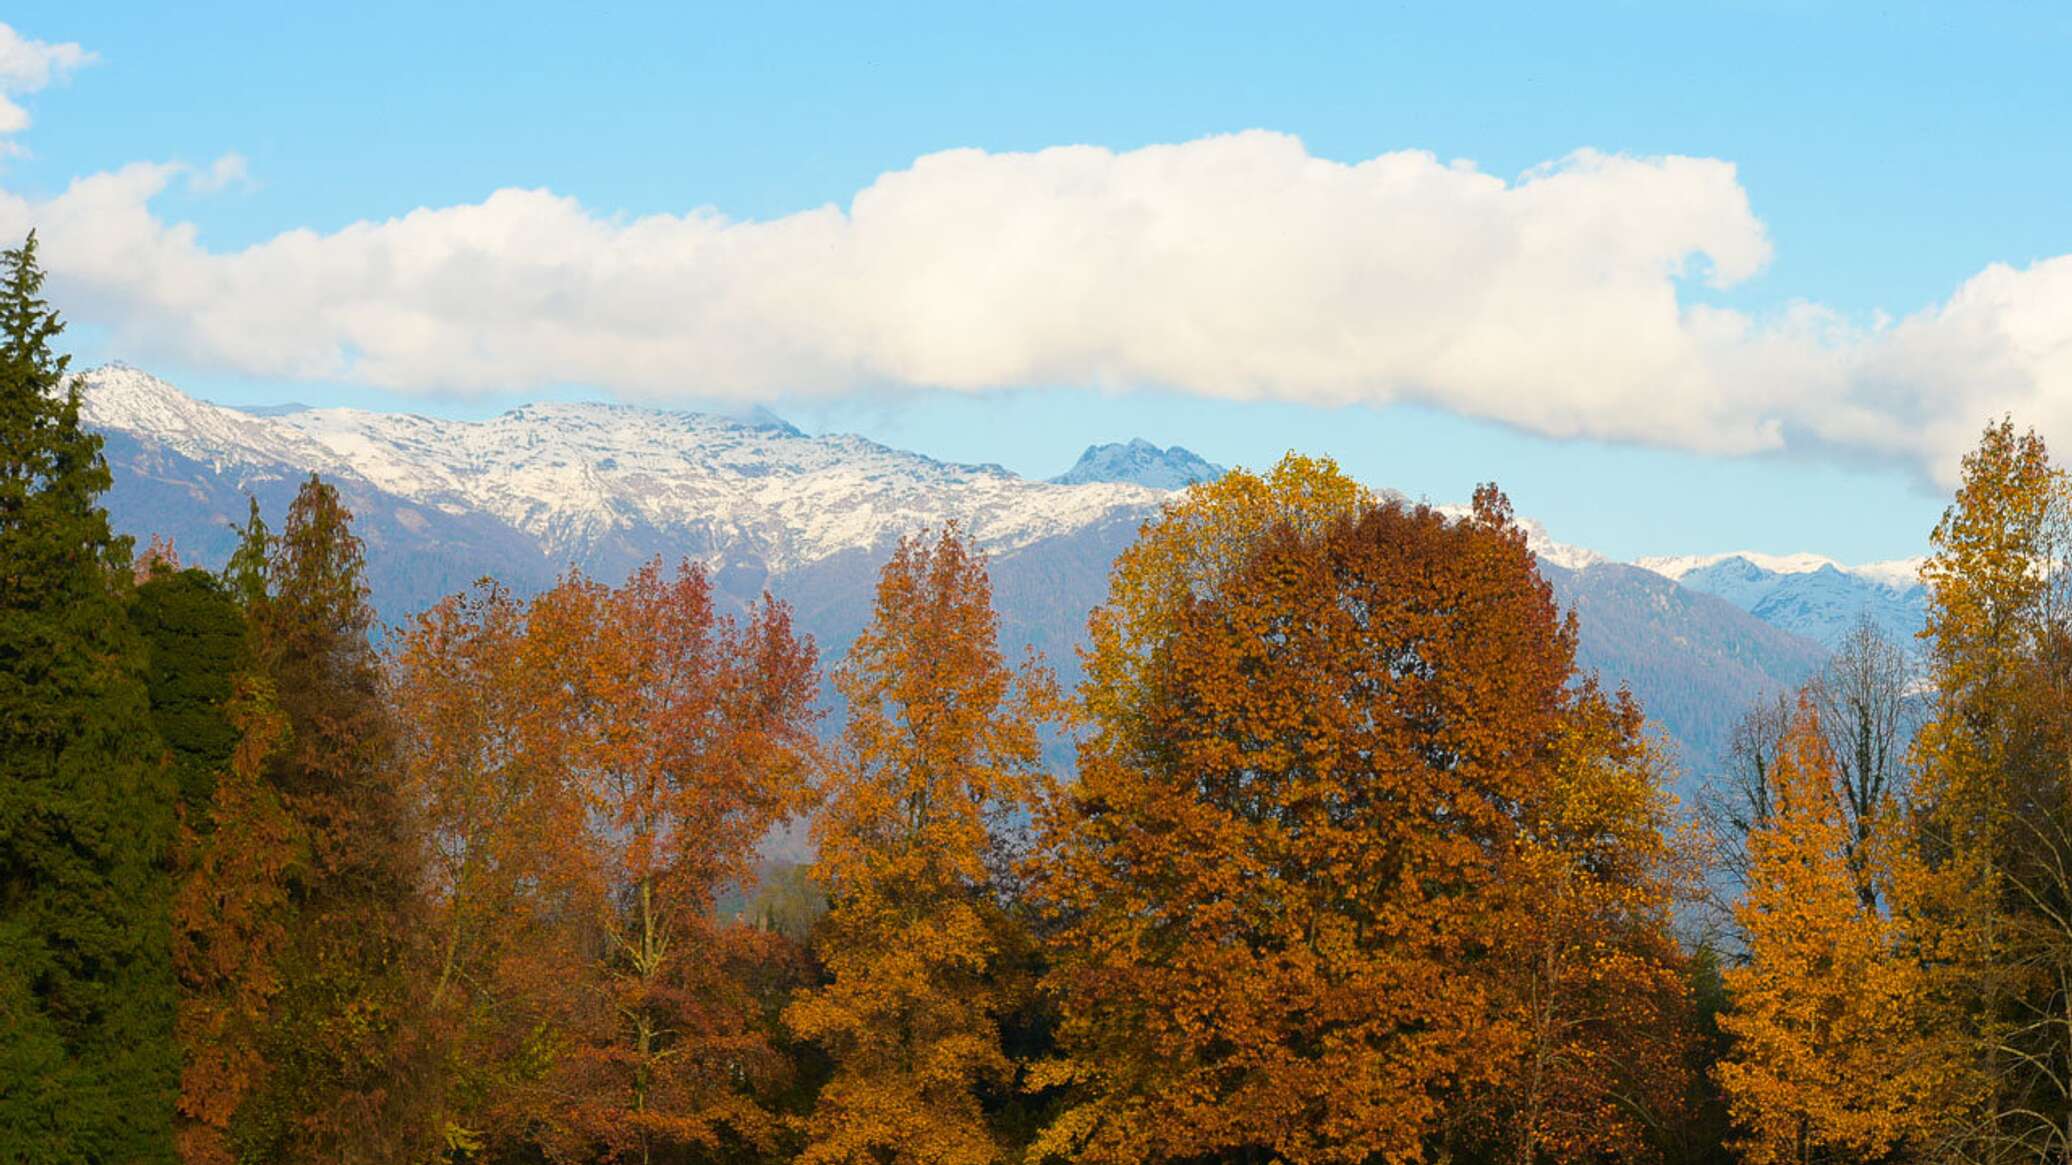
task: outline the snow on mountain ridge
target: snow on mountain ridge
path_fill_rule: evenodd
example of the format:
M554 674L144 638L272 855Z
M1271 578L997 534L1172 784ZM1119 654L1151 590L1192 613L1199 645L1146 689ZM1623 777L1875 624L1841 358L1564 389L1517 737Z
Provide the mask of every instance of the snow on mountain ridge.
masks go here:
M1917 580L1921 559L1898 560L1848 567L1822 556L1806 554L1783 556L1743 553L1644 559L1635 564L1672 579L1684 587L1719 597L1770 623L1834 648L1843 642L1861 619L1868 618L1896 643L1911 644L1926 620L1926 592Z
M341 470L326 451L282 424L279 419L220 406L192 398L166 382L126 364L103 365L84 374L83 418L91 425L147 435L182 454L219 468L230 466L253 467L308 464L310 468L329 473Z
M760 417L749 420L600 403L530 405L478 422L339 408L309 409L265 417L200 401L135 368L113 364L86 372L86 419L98 427L131 432L215 467L306 470L355 478L400 497L447 510L480 509L535 537L555 556L580 560L619 532L642 526L679 533L710 566L750 552L773 572L855 549L869 549L923 526L959 520L989 549L1008 550L1104 521L1149 515L1167 491L1126 484L1057 485L1026 480L996 467L959 465L901 452L853 435L809 437Z
M807 436L766 412L743 419L600 402L530 404L478 422L333 407L257 412L206 403L139 369L113 363L85 373L88 422L161 442L180 454L216 467L278 472L284 467L361 480L386 492L452 513L481 509L535 537L555 556L580 559L618 531L640 525L692 533L712 565L748 549L771 570L787 569L852 549L869 549L921 526L957 518L991 550L1009 550L1110 519L1146 517L1177 487L1126 481L1032 482L1000 468L946 463L850 435ZM1155 468L1214 466L1178 447L1163 450L1143 440L1090 448L1077 468L1121 456L1135 466L1154 453ZM1544 560L1575 570L1607 560L1593 551L1554 541L1537 521L1519 519L1532 549ZM1469 513L1466 506L1441 506L1451 518Z
M1579 570L1610 561L1606 556L1589 549L1555 541L1538 521L1530 519L1517 519L1517 523L1526 534L1528 547L1541 559L1570 570Z
M1925 556L1914 556L1908 558L1879 561L1841 568L1845 573L1879 582L1893 589L1904 591L1922 585L1921 571L1927 560Z
M1578 571L1610 561L1607 557L1593 550L1554 540L1543 525L1535 519L1514 516L1514 523L1525 533L1527 546L1538 559L1569 570ZM1448 519L1458 521L1471 515L1474 509L1469 505L1445 504L1432 507ZM1409 502L1408 497L1394 490L1381 490L1382 496Z
M1827 568L1898 590L1905 590L1917 585L1919 570L1925 559L1918 557L1871 562L1851 566L1822 555L1805 553L1779 555L1745 550L1722 553L1641 557L1633 564L1679 582L1694 572L1739 559L1769 573L1783 575L1808 574Z
M1129 482L1039 483L998 468L943 462L851 435L807 436L766 412L735 418L607 403L530 404L478 422L342 408L250 411L209 404L139 370L119 363L86 372L85 416L96 427L131 433L215 468L275 477L312 471L367 483L389 494L453 514L482 511L531 537L556 560L583 562L611 544L674 546L716 568L745 560L777 573L852 550L873 550L906 532L955 519L997 553L1111 521L1137 521L1151 515L1173 490ZM1818 555L1778 556L1749 553L1644 559L1636 564L1770 618L1780 583L1838 570L1865 585L1892 592L1896 620L1918 560L1846 568ZM1536 520L1519 518L1531 550L1550 564L1579 571L1609 561L1595 551L1555 541ZM1838 612L1859 602L1828 586L1820 614L1776 615L1780 625L1825 637ZM1141 441L1089 448L1166 467L1176 452ZM1454 519L1470 512L1463 505L1437 507Z

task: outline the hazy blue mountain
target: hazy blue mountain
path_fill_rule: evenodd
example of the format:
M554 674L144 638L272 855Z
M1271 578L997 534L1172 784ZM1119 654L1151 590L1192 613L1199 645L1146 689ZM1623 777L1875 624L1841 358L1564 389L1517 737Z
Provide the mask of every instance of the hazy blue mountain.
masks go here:
M1598 672L1607 685L1627 684L1679 747L1685 770L1704 771L1720 756L1735 720L1758 698L1809 680L1827 657L1825 646L1760 620L1723 599L1679 586L1673 580L1633 565L1606 561L1571 571L1542 559L1541 569L1563 607L1576 610L1580 623L1579 663Z
M1178 445L1162 448L1140 437L1127 442L1090 445L1070 470L1051 479L1053 483L1070 485L1103 482L1129 483L1164 490L1180 489L1196 483L1215 480L1225 472L1225 468L1210 462Z

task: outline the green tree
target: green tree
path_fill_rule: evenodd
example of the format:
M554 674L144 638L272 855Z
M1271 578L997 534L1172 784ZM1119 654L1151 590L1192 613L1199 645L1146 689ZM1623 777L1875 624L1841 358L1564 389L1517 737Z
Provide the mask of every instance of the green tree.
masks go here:
M229 765L239 734L226 713L236 675L245 661L245 620L234 595L216 576L200 569L155 571L138 585L129 616L149 651L147 680L152 720L167 749L180 806L191 824L206 814L217 774Z
M173 792L149 713L145 648L128 618L130 543L114 535L99 499L112 482L97 436L80 423L80 388L51 347L63 324L43 299L34 234L21 247L0 254L0 1160L24 1162L153 1162L171 1158L171 1100L177 1061L172 1039L173 987L168 937L169 886L163 862L173 830Z
M248 515L245 524L229 526L239 535L239 542L227 561L221 579L242 608L253 612L264 600L267 593L267 579L272 542L272 536L263 518L256 497L248 496Z

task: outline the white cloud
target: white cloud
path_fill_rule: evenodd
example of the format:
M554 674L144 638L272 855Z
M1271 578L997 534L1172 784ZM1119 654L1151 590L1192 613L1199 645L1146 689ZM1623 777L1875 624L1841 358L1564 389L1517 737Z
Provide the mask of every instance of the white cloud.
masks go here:
M19 133L31 124L26 110L13 100L12 96L36 92L67 77L72 71L95 62L99 58L76 43L52 44L25 38L5 23L0 23L0 135ZM17 153L19 147L7 142L0 142L0 152Z
M261 377L336 379L407 391L504 391L578 382L644 400L836 394L898 384L976 391L1036 383L1165 387L1206 396L1332 403L1416 401L1558 437L1585 436L1728 454L1803 445L1905 459L1945 476L1988 413L2010 408L2039 425L2072 424L2072 258L1981 272L1945 303L1896 322L1856 325L1809 304L1766 320L1679 299L1687 277L1729 287L1763 269L1770 244L1728 162L1578 153L1510 181L1413 151L1348 165L1313 156L1292 136L1253 132L1122 152L1071 146L1020 155L950 150L880 177L850 201L766 221L736 221L707 210L626 220L541 190L500 190L483 201L320 233L297 229L236 252L207 249L191 226L160 219L149 204L182 170L148 163L86 178L39 205L0 193L0 230L13 235L37 223L59 291L74 315L111 327L128 354ZM200 181L236 181L239 163L221 163Z
M243 189L250 189L254 184L250 178L248 162L244 156L234 151L222 154L205 169L190 171L187 184L191 191L200 194L218 193L234 186Z

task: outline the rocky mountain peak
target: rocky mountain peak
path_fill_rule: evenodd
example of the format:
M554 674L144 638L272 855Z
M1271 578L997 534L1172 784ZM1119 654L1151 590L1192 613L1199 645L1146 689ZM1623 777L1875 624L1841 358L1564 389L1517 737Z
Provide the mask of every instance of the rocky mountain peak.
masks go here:
M1090 445L1070 470L1050 480L1054 483L1072 485L1104 482L1132 484L1157 489L1174 490L1221 477L1225 469L1178 445L1162 448L1140 437L1127 442Z

